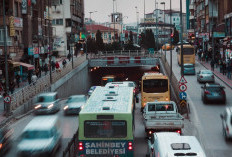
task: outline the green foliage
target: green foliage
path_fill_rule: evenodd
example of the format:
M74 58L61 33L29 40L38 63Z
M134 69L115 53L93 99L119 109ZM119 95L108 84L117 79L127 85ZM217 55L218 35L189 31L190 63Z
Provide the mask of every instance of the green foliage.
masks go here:
M154 34L151 29L147 29L144 35L144 33L141 33L140 46L146 49L151 48L157 49L155 48L159 45L156 45Z
M97 30L96 37L96 48L99 52L100 51L104 50L104 45L102 37L102 32L101 34L100 30Z

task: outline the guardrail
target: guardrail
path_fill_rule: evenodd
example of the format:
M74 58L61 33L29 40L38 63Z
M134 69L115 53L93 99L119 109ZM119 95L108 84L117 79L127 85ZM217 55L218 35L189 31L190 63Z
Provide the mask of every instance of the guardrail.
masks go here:
M72 70L72 66L72 62L68 62L65 68L63 68L59 71L52 71L52 81L50 84L50 75L49 73L46 75L40 78L36 81L36 83L28 85L16 92L10 95L12 99L11 102L10 112L26 102L34 96L41 92L45 92L50 90L51 83L53 84L61 78ZM78 58L73 58L74 67L73 68L75 68L81 64L86 60L86 55L81 55L83 56L78 56Z
M68 145L63 152L63 157L76 157L78 152L78 129L77 131L74 135L71 140L68 144Z

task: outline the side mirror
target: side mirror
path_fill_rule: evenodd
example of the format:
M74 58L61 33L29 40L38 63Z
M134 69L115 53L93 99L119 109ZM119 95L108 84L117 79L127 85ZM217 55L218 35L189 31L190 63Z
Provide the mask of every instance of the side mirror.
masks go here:
M221 119L225 119L224 118L223 114L220 114Z

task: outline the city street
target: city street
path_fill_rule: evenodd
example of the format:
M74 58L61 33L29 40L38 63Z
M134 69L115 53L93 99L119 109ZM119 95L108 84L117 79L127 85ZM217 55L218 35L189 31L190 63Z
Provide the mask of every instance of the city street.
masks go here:
M229 106L232 102L232 98L231 96L232 90L225 84L219 79L215 76L215 81L226 87L225 90L227 96L226 105L220 104L214 103L216 104L204 104L201 99L201 86L204 84L199 84L197 81L196 75L184 76L187 81L187 91L188 99L190 106L190 119L194 127L197 131L193 133L198 139L209 157L227 157L231 156L232 152L231 148L232 146L232 142L226 142L226 141L222 133L222 125L220 115L224 110L225 106ZM180 78L180 68L177 62L177 56L175 50L172 51L173 57L173 73L177 78L178 81ZM196 59L196 72L202 69L205 69L204 65L203 67ZM167 60L170 64L170 51L167 51Z

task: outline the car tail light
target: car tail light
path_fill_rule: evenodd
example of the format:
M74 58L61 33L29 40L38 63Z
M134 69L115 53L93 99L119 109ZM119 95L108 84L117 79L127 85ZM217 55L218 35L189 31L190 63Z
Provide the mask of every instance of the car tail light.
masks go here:
M78 147L79 151L83 151L84 147L83 148L83 143L81 142L80 141L78 145L80 145Z
M208 91L203 92L206 94L210 94L210 92Z
M181 130L176 130L177 133L181 134Z
M221 92L222 95L225 95L225 91L223 89Z
M128 150L132 150L133 149L133 145L132 142L128 142Z

